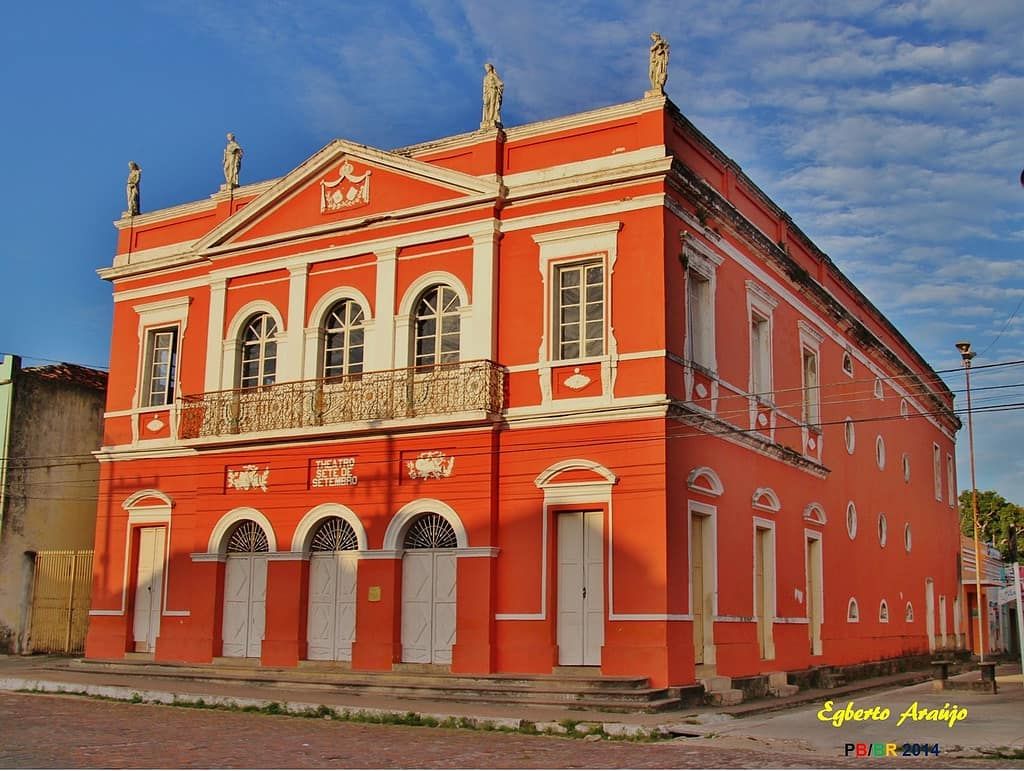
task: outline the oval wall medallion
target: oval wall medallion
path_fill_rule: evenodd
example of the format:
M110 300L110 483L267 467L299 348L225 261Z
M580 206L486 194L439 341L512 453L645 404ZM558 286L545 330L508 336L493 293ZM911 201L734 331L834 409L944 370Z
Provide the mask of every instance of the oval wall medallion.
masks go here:
M146 429L151 432L157 432L163 429L165 425L163 421L158 418L154 417L146 423Z
M695 389L698 397L701 398L705 398L708 394L707 388L702 384L697 384Z
M581 373L579 367L576 367L573 374L566 378L566 380L562 383L567 387L573 390L580 390L588 385L592 382L591 378Z

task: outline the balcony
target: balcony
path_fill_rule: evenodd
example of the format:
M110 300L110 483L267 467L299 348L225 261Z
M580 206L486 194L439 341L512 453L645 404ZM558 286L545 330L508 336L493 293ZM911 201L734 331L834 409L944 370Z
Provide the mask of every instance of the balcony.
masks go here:
M470 361L435 366L363 373L336 378L288 382L254 388L211 392L182 397L178 434L182 440L340 425L481 412L489 416L499 415L504 405L505 372L501 367L491 361Z

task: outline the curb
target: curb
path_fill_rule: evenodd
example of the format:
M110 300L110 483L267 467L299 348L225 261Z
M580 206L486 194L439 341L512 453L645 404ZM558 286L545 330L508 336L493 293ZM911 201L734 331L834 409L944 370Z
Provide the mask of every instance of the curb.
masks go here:
M441 713L423 713L410 710L364 707L329 706L319 703L166 691L26 678L0 678L0 691L76 695L132 703L141 703L183 707L249 711L300 717L383 724L402 724L419 726L507 732L573 738L655 741L673 738L673 733L665 726L646 726L637 724L604 722L550 721L537 723L519 718L464 716Z

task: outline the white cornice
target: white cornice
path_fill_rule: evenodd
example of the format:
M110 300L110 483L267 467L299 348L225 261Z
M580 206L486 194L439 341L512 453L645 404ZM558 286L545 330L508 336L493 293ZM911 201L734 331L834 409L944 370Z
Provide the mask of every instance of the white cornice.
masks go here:
M643 99L584 112L505 129L506 138L509 143L520 140L601 122L606 122L625 117L639 115L656 110L663 110L667 101L664 96Z
M240 198L252 195L260 195L278 182L277 178L234 188L233 192L225 191L219 191L211 195L208 199L204 199L146 212L130 217L123 217L113 223L119 230L159 223L165 220L189 215L215 209L218 202L232 198Z

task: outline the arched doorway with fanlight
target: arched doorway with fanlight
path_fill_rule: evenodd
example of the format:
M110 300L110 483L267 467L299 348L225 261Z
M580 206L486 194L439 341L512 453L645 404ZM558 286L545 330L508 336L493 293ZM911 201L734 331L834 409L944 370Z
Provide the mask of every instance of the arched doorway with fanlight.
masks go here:
M307 656L309 660L351 661L356 625L356 597L359 539L352 525L340 516L330 516L320 520L313 531L309 544L309 594L307 624Z
M410 522L402 540L402 589L401 658L402 662L432 664L450 664L452 660L452 647L455 641L457 588L456 550L459 544L455 529L445 517L436 512L426 512L418 515Z
M222 655L226 657L258 658L261 653L261 647L264 634L267 581L267 560L270 549L266 531L253 519L243 519L234 524L227 537L224 580L224 598L222 636Z

